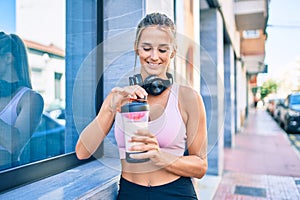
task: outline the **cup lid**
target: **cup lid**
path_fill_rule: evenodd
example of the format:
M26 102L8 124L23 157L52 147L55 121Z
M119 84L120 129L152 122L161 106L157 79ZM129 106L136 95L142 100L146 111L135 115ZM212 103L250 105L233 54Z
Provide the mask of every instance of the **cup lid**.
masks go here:
M133 101L131 102L130 102L126 104L121 107L121 113L130 112L136 112L145 111L149 111L149 104L148 106L147 102L143 101Z

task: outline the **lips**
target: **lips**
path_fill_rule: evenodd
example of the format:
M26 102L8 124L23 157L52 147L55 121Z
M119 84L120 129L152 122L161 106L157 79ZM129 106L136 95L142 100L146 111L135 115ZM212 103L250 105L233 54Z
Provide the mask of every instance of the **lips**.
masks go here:
M151 63L147 62L149 66L149 67L153 68L157 68L160 67L160 63Z

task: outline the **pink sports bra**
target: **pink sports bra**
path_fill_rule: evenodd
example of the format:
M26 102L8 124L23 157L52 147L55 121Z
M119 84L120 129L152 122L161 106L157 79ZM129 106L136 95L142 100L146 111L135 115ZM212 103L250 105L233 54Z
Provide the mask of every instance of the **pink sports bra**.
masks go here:
M167 105L164 112L160 117L155 120L149 122L148 128L151 133L156 135L161 150L177 156L182 156L184 153L186 145L186 128L179 110L178 103L178 95L179 85L173 83L171 90L168 101ZM122 123L121 114L117 112L115 120L115 125L114 130L115 138L119 148L119 154L121 159L125 159L125 148L124 133L122 130L123 125Z

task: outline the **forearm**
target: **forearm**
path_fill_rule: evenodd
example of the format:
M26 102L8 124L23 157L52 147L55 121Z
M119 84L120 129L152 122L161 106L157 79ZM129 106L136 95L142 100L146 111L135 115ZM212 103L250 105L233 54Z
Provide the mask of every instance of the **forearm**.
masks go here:
M76 146L76 154L79 159L86 159L90 157L97 149L109 131L113 123L114 119L114 112L104 103L101 108L99 113L95 119L81 132L79 139Z
M76 154L79 159L86 159L90 157L97 149L109 131L114 121L115 115L117 111L119 111L121 106L128 101L130 97L134 97L138 96L142 98L147 94L144 89L137 85L133 86L129 86L122 88L117 87L113 89L111 93L107 97L103 103L99 112L96 118L85 128L81 134L76 146Z
M207 163L206 159L203 159L195 155L190 155L188 156L181 156L174 159L174 161L169 164L170 165L165 166L165 170L180 176L189 177L202 178L205 174L207 170Z

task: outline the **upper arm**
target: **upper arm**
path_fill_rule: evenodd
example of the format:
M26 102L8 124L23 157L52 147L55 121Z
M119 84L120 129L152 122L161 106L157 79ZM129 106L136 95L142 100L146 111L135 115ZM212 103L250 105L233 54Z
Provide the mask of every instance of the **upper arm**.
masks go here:
M204 104L202 98L199 93L191 88L185 87L181 87L180 93L186 95L180 95L180 102L182 109L185 114L185 119L187 135L187 142L188 150L190 155L195 155L199 156L204 159L206 159L207 149L207 136L206 117L206 113Z
M39 94L33 91L29 91L25 93L24 93L17 107L18 115L17 120L16 118L15 128L17 128L21 135L22 134L28 134L29 132L30 136L35 130L39 124L40 122L44 106L44 102L42 96Z

